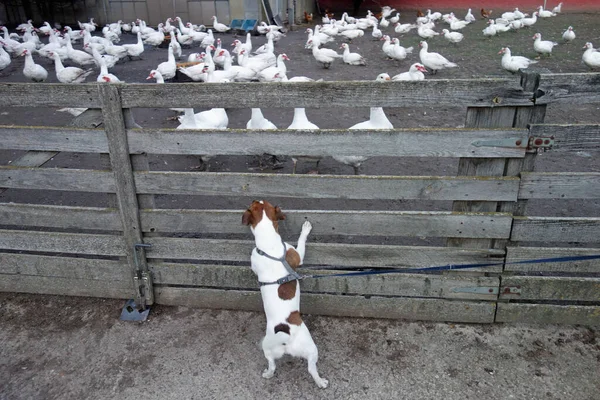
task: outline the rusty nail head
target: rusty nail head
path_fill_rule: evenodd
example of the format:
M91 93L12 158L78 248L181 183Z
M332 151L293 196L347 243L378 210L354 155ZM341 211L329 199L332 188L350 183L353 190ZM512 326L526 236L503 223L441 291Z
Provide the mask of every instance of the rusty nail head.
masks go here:
M538 138L539 139L535 139L534 144L537 145L541 145L543 142L543 140Z
M517 146L520 146L522 142L521 140L517 140L516 143Z

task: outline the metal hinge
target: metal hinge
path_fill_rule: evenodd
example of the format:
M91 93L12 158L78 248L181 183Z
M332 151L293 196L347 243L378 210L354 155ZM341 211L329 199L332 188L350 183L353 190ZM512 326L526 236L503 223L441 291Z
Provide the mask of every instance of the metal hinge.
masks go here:
M527 149L527 153L536 153L540 151L546 151L552 148L554 144L554 136L546 137L537 137L533 136L529 137Z
M480 147L495 147L518 148L525 148L525 144L522 138L518 137L514 138L499 139L489 140L478 140L471 143L473 146Z
M505 295L520 295L521 293L521 287L519 286L507 286L502 288L502 294Z
M499 288L496 286L489 286L487 287L463 287L453 288L452 287L451 292L456 293L463 293L482 294L497 295L499 292Z

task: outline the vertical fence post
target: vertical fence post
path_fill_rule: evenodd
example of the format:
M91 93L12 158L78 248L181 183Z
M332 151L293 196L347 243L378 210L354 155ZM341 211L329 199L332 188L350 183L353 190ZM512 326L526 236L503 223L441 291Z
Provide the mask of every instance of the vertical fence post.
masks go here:
M120 93L118 86L109 84L98 84L98 91L101 101L104 128L107 136L111 166L115 177L117 202L121 217L128 264L132 272L132 277L135 291L136 303L144 308L153 303L153 290L144 249L135 246L143 243L138 202L133 172L133 166L129 151L126 126L126 114L123 109Z

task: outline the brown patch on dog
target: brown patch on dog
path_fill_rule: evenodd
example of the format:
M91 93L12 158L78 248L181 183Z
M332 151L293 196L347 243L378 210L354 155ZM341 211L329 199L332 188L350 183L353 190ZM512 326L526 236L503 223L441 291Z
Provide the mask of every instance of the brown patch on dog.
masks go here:
M285 258L288 264L295 270L297 269L301 262L300 256L296 250L292 248L291 248L286 251L286 256Z
M278 289L278 297L283 300L290 300L294 298L296 294L297 284L297 282L298 281L294 280L280 285Z
M289 316L286 320L289 323L295 325L301 325L303 321L302 320L299 311L292 311Z
M263 215L263 210L266 215L273 223L275 230L278 231L278 220L285 220L285 215L278 206L272 206L269 202L265 201L262 202L255 200L244 213L242 219L242 224L247 225L252 225L253 228L255 228L257 224L261 222Z
M274 329L274 333L276 334L279 332L283 332L289 335L290 333L290 326L286 324L281 323L281 324L276 325Z

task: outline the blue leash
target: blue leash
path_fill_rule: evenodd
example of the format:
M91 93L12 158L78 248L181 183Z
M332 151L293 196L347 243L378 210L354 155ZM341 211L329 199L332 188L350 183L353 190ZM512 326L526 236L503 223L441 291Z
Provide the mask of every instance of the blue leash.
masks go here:
M547 263L565 262L574 261L593 260L600 259L600 255L588 255L584 256L571 256L535 259L509 262L476 263L457 265L450 264L438 266L415 268L403 268L379 270L363 271L321 275L303 275L301 279L309 278L344 277L367 275L378 275L396 273L403 273L426 272L435 271L458 270L487 267L511 264L511 265L524 264Z

